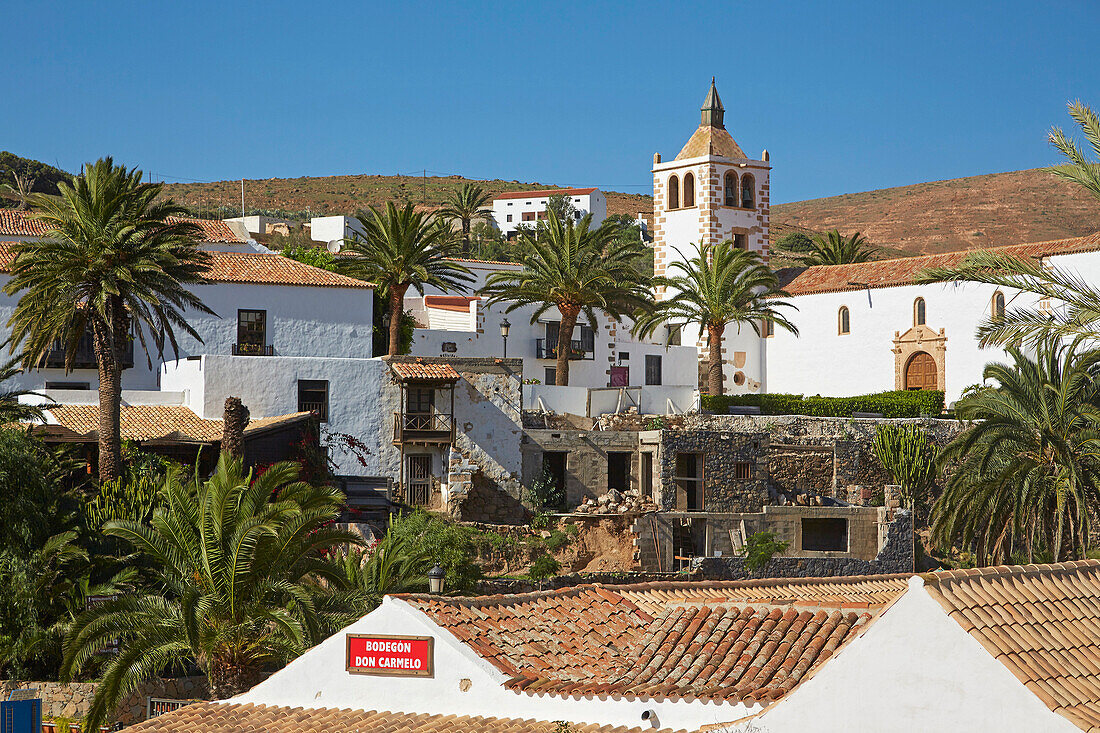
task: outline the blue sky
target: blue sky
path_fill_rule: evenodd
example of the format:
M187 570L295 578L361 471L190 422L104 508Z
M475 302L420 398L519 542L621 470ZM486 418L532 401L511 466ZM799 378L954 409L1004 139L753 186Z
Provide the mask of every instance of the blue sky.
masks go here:
M773 2L549 3L139 2L5 2L0 85L8 105L0 117L0 148L76 170L83 161L110 154L166 180L209 180L359 173L451 173L649 193L652 153L673 156L692 133L712 73L717 77L729 131L751 156L766 148L773 154L772 201L781 202L939 179L1040 166L1057 160L1044 138L1051 124L1070 125L1064 103L1075 97L1100 107L1100 67L1092 54L1100 31L1100 2Z

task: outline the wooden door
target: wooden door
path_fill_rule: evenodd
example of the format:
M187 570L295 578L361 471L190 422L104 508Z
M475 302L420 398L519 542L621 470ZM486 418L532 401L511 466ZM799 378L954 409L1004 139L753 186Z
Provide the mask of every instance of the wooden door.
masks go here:
M912 356L906 368L905 385L906 390L938 390L938 370L934 359L927 352L918 352Z

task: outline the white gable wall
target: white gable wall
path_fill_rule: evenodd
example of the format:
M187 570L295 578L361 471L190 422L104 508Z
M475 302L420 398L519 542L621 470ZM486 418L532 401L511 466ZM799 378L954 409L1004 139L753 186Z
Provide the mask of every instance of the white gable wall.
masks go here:
M1080 733L1078 728L1048 708L956 622L951 619L923 587L923 581L916 575L910 582L909 590L861 636L853 641L792 693L750 722L728 727L730 731L778 733L852 733L857 730L878 733L910 733L917 731L988 733Z
M650 725L641 719L643 711L655 711L661 728L690 729L740 718L757 711L744 705L603 698L572 698L516 692L503 687L508 677L432 621L428 616L401 600L387 596L381 607L328 639L232 702L308 708L345 708L415 713L485 716L641 727ZM435 638L435 670L432 678L354 675L346 671L346 633L389 635L426 635Z

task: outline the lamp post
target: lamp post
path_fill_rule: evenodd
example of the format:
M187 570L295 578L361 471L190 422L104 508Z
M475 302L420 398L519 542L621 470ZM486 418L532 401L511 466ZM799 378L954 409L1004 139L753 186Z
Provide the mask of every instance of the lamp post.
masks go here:
M445 577L445 571L437 562L427 573L429 584L429 590L431 594L436 595L441 594L443 590Z
M503 358L507 358L507 340L511 324L505 317L500 324L500 331L503 342Z

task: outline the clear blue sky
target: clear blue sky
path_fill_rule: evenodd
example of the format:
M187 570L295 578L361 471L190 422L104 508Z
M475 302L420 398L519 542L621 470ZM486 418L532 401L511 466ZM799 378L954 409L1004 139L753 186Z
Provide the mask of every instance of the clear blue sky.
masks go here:
M170 181L429 171L649 193L652 153L674 156L698 123L698 111L712 74L717 77L729 131L751 156L767 147L773 156L773 203L938 179L1041 166L1057 160L1044 138L1051 124L1071 125L1064 103L1074 97L1100 107L1100 66L1094 53L1100 33L1100 2L843 2L516 2L487 3L353 2L5 2L3 6L0 148L76 170L83 161L107 154Z

